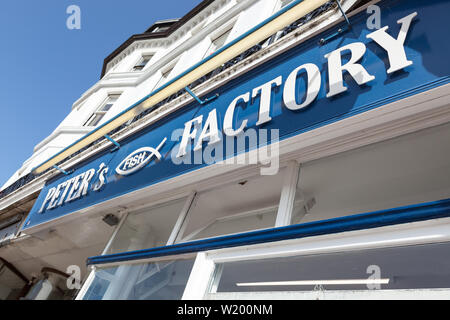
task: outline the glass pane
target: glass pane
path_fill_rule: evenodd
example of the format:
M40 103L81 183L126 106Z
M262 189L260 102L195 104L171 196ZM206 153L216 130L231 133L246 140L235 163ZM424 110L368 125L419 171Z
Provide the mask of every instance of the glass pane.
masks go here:
M101 111L106 112L110 110L111 108L115 103L118 100L119 96L115 95L111 95L110 97L109 95L107 102L98 110Z
M133 265L124 265L113 268L113 271L109 270L98 270L92 283L83 299L86 300L181 300L194 263L194 258L188 260L166 261L147 264Z
M357 290L380 289L421 289L450 288L450 243L437 243L402 247L386 248L327 254L291 257L226 263L218 266L223 268L217 292L300 291L308 291L313 290L319 286L326 290Z
M380 143L375 144L302 165L299 180L298 191L296 195L296 200L299 206L305 206L309 209L300 208L300 212L294 217L293 224L301 223L375 211L450 198L450 143L448 143L450 135L450 124L407 135Z
M155 33L158 32L162 32L166 31L171 27L169 26L165 26L163 27L157 27L151 32Z
M105 104L100 110L100 111L104 111L105 112L110 110L114 104L115 103L110 103L112 102Z
M186 199L184 198L154 207L142 209L129 214L126 220L117 234L107 254L111 254L138 250L162 246L166 245L170 235L185 203Z
M0 243L9 239L12 239L16 233L20 223L22 222L20 221L18 222L13 224L0 230Z
M291 3L292 2L294 1L292 0L281 0L281 8L282 8Z
M95 126L100 122L104 115L105 114L93 114L89 120L87 121L86 126Z
M278 207L274 207L269 210L265 210L257 211L249 215L233 217L226 217L222 219L218 219L204 229L200 231L193 236L193 239L200 239L213 237L226 234L234 234L247 231L274 227L275 224Z
M272 176L260 176L228 184L210 191L200 193L189 213L189 221L185 230L182 241L187 241L255 230L274 227L280 199L284 176L285 169L280 169L279 174Z
M168 79L173 69L172 67L171 69L163 73L161 78L156 85L155 88L156 89L163 85Z
M135 71L138 71L143 70L150 60L151 60L152 56L144 56L141 60L134 68Z

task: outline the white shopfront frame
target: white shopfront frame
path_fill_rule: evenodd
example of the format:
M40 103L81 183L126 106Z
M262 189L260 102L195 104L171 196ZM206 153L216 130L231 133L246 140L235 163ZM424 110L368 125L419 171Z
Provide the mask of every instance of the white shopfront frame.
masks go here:
M348 290L334 291L330 290L324 291L302 291L234 293L215 293L221 274L221 270L215 266L222 263L250 260L260 260L274 258L353 251L354 250L384 248L446 242L450 241L450 217L423 222L411 223L386 227L342 233L338 234L291 240L205 252L198 254L183 296L183 300L215 299L221 300L290 299L439 299L450 299L450 288L438 289L396 290L368 290L354 291Z

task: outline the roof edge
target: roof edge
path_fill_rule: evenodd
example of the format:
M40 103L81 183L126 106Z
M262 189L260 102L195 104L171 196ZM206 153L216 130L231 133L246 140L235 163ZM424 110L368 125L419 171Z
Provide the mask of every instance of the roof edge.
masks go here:
M107 66L112 60L133 43L140 40L157 39L165 38L169 36L181 27L204 9L214 2L216 0L203 0L202 2L190 11L184 16L180 19L163 20L155 23L143 33L133 35L109 55L104 60L100 79L103 78L106 73ZM158 24L168 24L172 24L168 30L161 32L149 32Z

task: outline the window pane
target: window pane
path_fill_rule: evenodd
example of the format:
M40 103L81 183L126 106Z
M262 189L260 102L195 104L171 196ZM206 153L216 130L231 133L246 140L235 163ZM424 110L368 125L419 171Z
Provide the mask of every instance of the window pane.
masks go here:
M229 234L239 233L254 230L274 227L280 199L285 170L281 169L277 175L273 176L258 176L251 179L247 179L243 181L239 181L202 193L198 195L193 207L189 211L189 221L183 236L183 241L206 238Z
M152 32L152 33L161 32L167 31L170 27L171 26L166 26L162 27L156 27Z
M375 211L450 198L450 144L448 143L450 135L450 125L446 125L429 129L347 152L323 159L303 164L301 168L298 188L303 194L297 191L296 198L297 202L304 200L303 204L310 208L304 217L305 210L295 217L292 223L301 223Z
M150 55L145 55L147 56L143 56L139 63L134 67L134 70L137 71L143 70L148 63L151 59L154 56Z
M205 57L210 55L219 49L225 44L227 39L230 34L232 29L229 29L221 35L214 39L212 42L205 55Z
M291 3L292 2L294 1L292 0L281 0L281 8L282 8Z
M157 89L165 83L168 79L173 69L172 67L171 69L166 71L162 73L162 77L161 78L158 82L155 87L155 89Z
M349 252L259 260L226 263L220 265L223 269L217 292L247 292L280 291L309 291L320 285L324 290L357 290L380 289L421 289L450 288L450 243L439 243L400 247L365 250Z
M95 126L100 122L104 115L105 114L93 114L90 119L87 121L86 126Z
M105 111L105 112L110 110L111 108L114 104L115 103L108 103L104 105L100 110L101 111Z
M124 265L113 268L109 270L98 270L92 283L84 297L84 300L180 300L183 294L191 271L194 263L194 259L186 260L168 261L136 265Z
M184 198L179 200L154 207L139 210L129 214L126 220L117 234L107 254L112 254L121 252L125 252L150 248L154 247L165 246L184 205L186 200Z

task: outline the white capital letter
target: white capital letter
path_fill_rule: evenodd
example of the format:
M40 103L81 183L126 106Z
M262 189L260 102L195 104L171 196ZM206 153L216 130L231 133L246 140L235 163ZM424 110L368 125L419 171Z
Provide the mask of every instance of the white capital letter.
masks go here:
M309 63L301 66L297 68L288 76L284 89L283 97L284 103L288 109L293 110L299 110L306 107L316 99L320 90L321 86L321 76L319 68L314 64ZM306 70L307 76L307 91L305 100L302 104L297 104L296 97L296 90L297 76L302 69Z
M202 127L201 126L203 121L203 115L200 116L186 123L179 151L176 158L180 158L186 155L187 153L186 149L190 140L194 140L197 135L198 129Z
M44 210L45 206L50 199L52 199L52 198L56 191L56 188L51 188L48 192L46 197L39 211L39 213L42 213Z
M237 104L241 99L246 103L248 103L250 99L250 94L249 92L245 94L240 96L239 96L232 101L226 112L224 119L224 133L228 136L236 136L242 132L245 128L247 126L248 120L244 120L241 125L239 129L235 130L233 128L234 112Z
M271 99L272 91L272 85L281 86L282 82L282 76L280 76L275 79L268 82L259 87L255 88L252 93L252 99L256 98L261 91L260 105L259 112L259 117L258 121L255 125L259 126L272 120L270 116Z
M414 17L417 16L417 11L397 21L398 24L401 24L401 28L396 40L386 32L388 30L388 26L382 28L378 30L367 35L366 37L373 40L387 52L389 60L390 67L387 71L388 75L389 74L402 69L413 64L413 62L408 60L406 56L404 45L411 23Z
M209 114L208 118L200 135L198 139L198 141L194 149L194 152L202 149L202 145L206 138L209 142L208 145L211 145L216 143L220 141L221 140L219 134L217 119L217 115L216 108L209 113Z
M375 77L369 74L362 65L357 63L364 55L366 51L366 46L360 42L356 42L338 49L324 56L328 59L329 79L329 92L327 95L328 98L346 91L348 89L343 84L343 71L345 70L350 73L350 74L359 85L364 84L375 79ZM341 55L344 50L349 50L351 53L351 59L342 67L342 59Z

